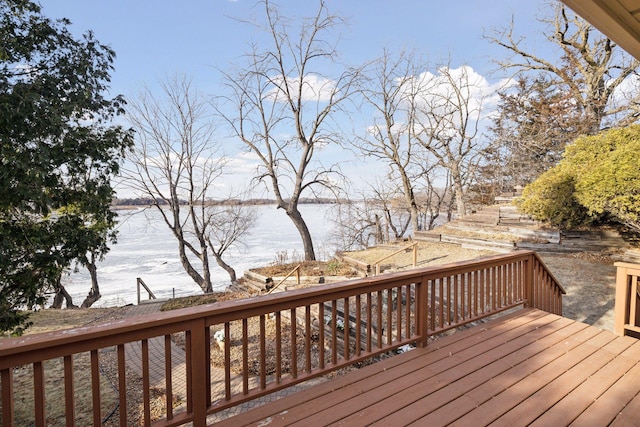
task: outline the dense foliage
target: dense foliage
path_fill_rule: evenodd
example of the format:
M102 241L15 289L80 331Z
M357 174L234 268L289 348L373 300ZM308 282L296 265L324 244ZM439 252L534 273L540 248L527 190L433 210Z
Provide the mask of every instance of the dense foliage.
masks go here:
M68 20L54 21L43 16L40 6L25 0L4 0L0 5L0 234L0 330L6 331L23 325L27 317L18 310L44 304L46 293L59 287L61 274L74 260L86 261L88 252L101 255L107 251L107 242L113 237L114 214L108 209L113 193L111 179L131 142L131 133L113 124L113 118L122 112L123 100L119 97L108 99L103 96L108 87L115 52L97 41L90 32L78 39L70 33Z
M561 52L560 58L539 54L520 37L515 35L513 26L488 38L511 54L508 58L499 62L500 66L517 72L517 83L501 91L497 111L490 129L492 145L486 154L486 161L480 170L479 187L487 202L500 193L513 191L514 187L527 185L558 162L566 146L580 135L593 135L606 128L620 128L637 122L640 92L635 89L639 63L588 23L558 3L553 16L541 19L547 27L543 34L554 49L548 52Z
M570 227L604 219L613 220L640 231L640 171L638 167L640 163L640 124L628 127L610 130L594 135L581 137L567 147L563 158L557 166L544 174L537 180L525 188L521 202L522 209L538 218L561 226Z

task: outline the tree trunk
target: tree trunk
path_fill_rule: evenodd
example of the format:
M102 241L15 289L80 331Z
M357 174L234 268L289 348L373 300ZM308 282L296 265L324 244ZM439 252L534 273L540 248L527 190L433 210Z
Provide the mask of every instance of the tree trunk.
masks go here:
M87 268L90 274L92 286L87 296L81 305L81 308L89 308L97 301L101 298L101 294L100 294L97 276L97 267L95 263L95 259L93 253L91 262L87 263Z
M286 210L287 214L293 222L299 233L303 243L304 252L306 261L315 261L316 259L311 236L308 228L306 224L297 207L295 207Z
M204 293L213 293L213 286L212 286L210 270L208 254L208 247L206 246L206 242L201 242L202 265L203 271L203 283L202 288Z
M401 176L405 199L409 207L411 226L413 235L415 235L415 232L419 231L418 210L412 185L410 179L405 172L404 169L400 169Z
M218 265L222 268L229 274L230 280L232 284L237 284L237 280L236 271L229 265L225 262L224 261L221 256L214 252L214 255L216 259Z
M66 309L79 308L73 304L72 297L68 293L64 287L60 282L60 279L58 279L58 283L56 288L56 292L54 298L51 308L57 309L61 309L63 301L66 301Z
M461 218L466 215L466 203L465 201L463 184L459 166L455 164L451 166L451 175L453 183L453 189L455 196L456 205L458 217Z

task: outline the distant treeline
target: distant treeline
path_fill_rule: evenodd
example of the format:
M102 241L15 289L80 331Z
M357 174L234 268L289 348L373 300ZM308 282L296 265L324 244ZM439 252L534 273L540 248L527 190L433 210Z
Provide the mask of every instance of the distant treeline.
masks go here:
M234 205L268 205L278 203L273 199L264 199L247 199L246 200L238 199L210 200L205 203L209 206ZM149 198L115 198L112 204L114 206L148 206L157 204L162 206L168 203L164 200L156 200ZM346 201L337 201L331 198L301 198L299 202L301 204L333 204L338 202L343 203ZM186 205L189 203L184 200L180 200L180 205Z

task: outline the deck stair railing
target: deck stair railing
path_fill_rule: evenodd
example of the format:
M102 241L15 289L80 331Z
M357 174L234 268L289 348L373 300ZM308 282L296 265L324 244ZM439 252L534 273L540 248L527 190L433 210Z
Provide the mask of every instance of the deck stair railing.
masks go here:
M158 299L146 284L141 278L137 278L136 280L137 290L137 301L139 305L142 301L141 296L141 285L147 292L148 296L148 300L153 300Z
M267 293L270 294L295 273L296 275L296 282L298 286L301 282L300 271L302 264L299 264L275 285L269 289Z
M400 253L405 252L412 250L413 252L413 267L417 267L417 261L418 241L400 249L377 260L373 263L375 267L375 275L379 275L381 272L381 263L386 260Z
M84 416L83 424L99 425L107 410L102 403L105 393L100 372L102 364L114 363L119 390L126 390L130 380L131 360L125 356L130 345L139 347L138 374L142 387L141 412L143 425L174 426L190 423L195 426L207 425L207 417L253 399L407 345L427 346L431 336L519 306L533 307L561 315L563 289L534 252L522 251L475 260L317 286L237 301L229 301L130 318L94 326L0 340L1 418L2 426L27 425L45 426L53 423L73 425L75 419ZM120 424L126 425L129 395L121 391L117 396ZM75 364L81 355L87 361L81 372L87 379L80 385ZM154 399L166 402L162 413L151 415L152 390ZM186 383L182 406L174 407L177 385ZM174 346L184 346L183 360L176 360ZM60 373L48 373L50 363L58 363ZM50 393L53 385L62 390L56 395ZM158 342L164 344L161 351L152 350ZM47 380L49 375L57 376L52 386ZM56 411L61 411L60 419L54 419Z

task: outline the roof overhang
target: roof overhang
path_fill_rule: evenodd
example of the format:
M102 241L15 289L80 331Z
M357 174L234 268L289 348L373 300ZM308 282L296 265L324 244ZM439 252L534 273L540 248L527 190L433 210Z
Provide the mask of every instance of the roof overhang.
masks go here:
M604 34L637 59L640 59L640 0L560 0L571 9L597 28Z

